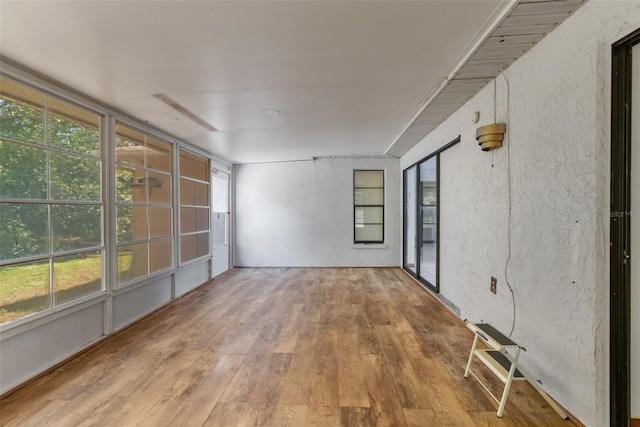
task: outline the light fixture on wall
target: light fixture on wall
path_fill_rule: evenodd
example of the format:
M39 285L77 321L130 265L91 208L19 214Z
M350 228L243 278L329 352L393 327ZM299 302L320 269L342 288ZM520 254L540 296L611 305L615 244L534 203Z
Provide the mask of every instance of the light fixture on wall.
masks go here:
M496 123L479 127L476 132L476 138L483 151L489 151L502 146L502 144L506 130L506 123Z

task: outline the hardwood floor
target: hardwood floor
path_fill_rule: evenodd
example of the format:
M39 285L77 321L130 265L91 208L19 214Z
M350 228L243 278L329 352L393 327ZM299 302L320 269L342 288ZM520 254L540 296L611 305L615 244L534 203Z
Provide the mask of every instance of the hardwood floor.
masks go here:
M574 423L562 420L529 385L519 382L514 384L502 419L495 416L497 407L475 380L462 377L473 334L398 268L275 269L234 269L36 380L0 401L0 425L15 426L424 426L568 426ZM488 374L487 381L499 392L499 383ZM485 372L482 366L474 365L475 372Z

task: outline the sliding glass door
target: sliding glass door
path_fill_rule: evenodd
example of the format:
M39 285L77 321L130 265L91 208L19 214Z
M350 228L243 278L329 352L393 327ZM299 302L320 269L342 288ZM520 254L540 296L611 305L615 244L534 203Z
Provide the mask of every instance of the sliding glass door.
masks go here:
M417 182L417 168L415 165L404 171L404 264L404 268L417 275L417 221L417 191L418 187Z
M434 289L438 289L438 247L437 243L438 239L438 156L436 155L426 160L419 164L419 191L420 195L419 222L419 245L420 249L419 276L423 280Z
M438 153L406 169L403 174L404 192L404 240L403 263L404 268L434 290L438 292L438 168L439 162Z
M441 153L459 143L460 136L450 142L420 161L404 170L403 175L403 195L404 207L403 218L404 222L403 263L404 269L417 278L428 287L436 292L440 291L439 274L439 265L440 253L439 249L440 231L439 219L440 191L440 157Z

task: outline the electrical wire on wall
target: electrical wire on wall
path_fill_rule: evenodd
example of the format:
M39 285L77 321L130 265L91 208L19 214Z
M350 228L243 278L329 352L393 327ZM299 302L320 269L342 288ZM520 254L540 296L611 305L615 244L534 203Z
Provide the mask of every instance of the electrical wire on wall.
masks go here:
M496 113L497 107L497 76L494 80L494 86L493 91L494 97L493 101L494 105L493 114L493 123L497 123L497 117ZM496 150L491 150L492 160L492 168L496 167L495 166L494 155L494 151Z
M508 288L511 293L513 310L512 322L511 329L509 333L509 338L513 333L515 328L516 314L516 303L514 291L509 281L508 274L508 270L512 255L512 237L511 233L512 227L512 187L511 164L511 159L510 150L511 142L509 137L507 137L507 170L508 178L507 182L508 186L508 210L507 235L508 255L505 264L504 274L505 282ZM510 84L504 71L502 75L506 83L507 95L507 100L506 123L510 124ZM495 84L494 87L494 107L496 102L495 93ZM507 135L509 135L509 126L507 129ZM494 123L495 121L495 107L494 109Z

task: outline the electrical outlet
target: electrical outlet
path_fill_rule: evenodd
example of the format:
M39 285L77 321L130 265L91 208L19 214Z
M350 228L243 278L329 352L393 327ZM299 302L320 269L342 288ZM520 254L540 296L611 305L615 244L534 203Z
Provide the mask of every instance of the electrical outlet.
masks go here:
M492 276L491 279L490 291L495 294L497 294L497 278Z

